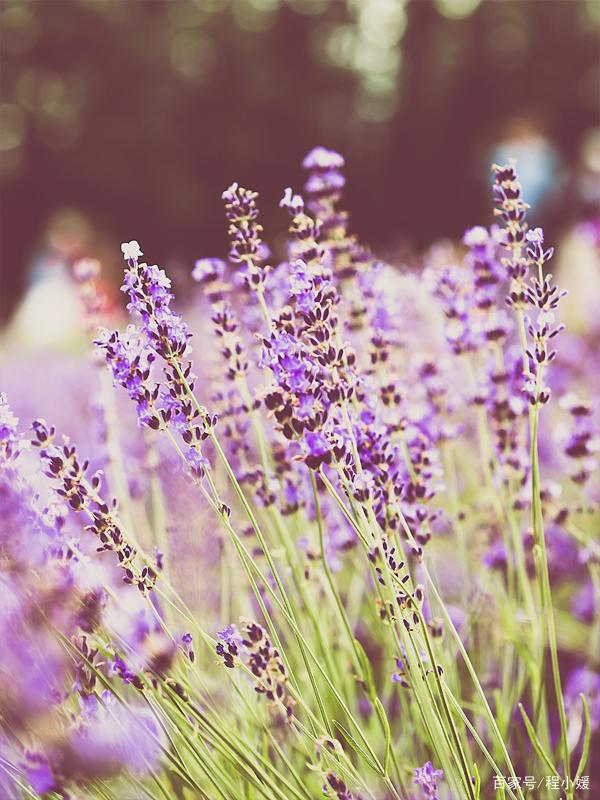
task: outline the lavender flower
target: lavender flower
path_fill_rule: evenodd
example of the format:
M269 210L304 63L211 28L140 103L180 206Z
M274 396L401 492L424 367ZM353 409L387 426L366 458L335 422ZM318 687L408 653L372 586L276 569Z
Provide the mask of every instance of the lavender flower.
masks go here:
M141 251L137 242L123 244L122 249L128 264L122 289L130 295L128 310L141 318L140 331L130 326L124 338L117 332L102 331L95 344L104 354L116 382L124 386L136 404L140 423L155 429L163 429L171 425L178 431L186 448L187 463L193 477L201 480L210 464L202 450L202 444L216 423L216 417L198 405L192 394L196 378L192 371L191 362L183 360L191 351L189 344L191 334L180 316L171 309L172 294L170 281L161 268L137 262ZM151 366L155 358L156 353L163 361L164 384L150 387L149 382Z
M324 787L324 793L331 797L328 787L332 790L333 796L339 800L353 800L353 795L344 780L338 776L335 772L328 772L325 776L327 783Z
M552 284L552 275L544 275L544 267L553 256L553 248L544 249L544 235L540 228L528 231L525 219L528 206L521 198L521 189L513 164L503 167L493 166L495 178L494 189L497 204L496 213L501 216L506 226L502 241L510 256L503 260L512 283L506 304L518 311L532 309L536 311L536 317L525 317L525 325L529 338L526 354L529 362L526 389L531 405L546 404L550 398L550 389L542 383L542 369L554 360L557 352L549 349L550 342L564 329L564 325L555 325L555 312L561 299L566 293ZM528 279L530 265L537 267L538 276Z
M287 719L292 718L295 703L287 688L287 673L279 652L271 643L265 630L254 621L244 620L240 632L234 624L228 626L218 634L220 640L216 646L216 652L223 660L225 666L232 670L236 665L236 660L242 662L256 678L255 691L259 694L264 694L271 703L274 710L283 711Z
M415 768L414 773L414 783L423 789L424 797L430 800L439 800L438 787L438 781L444 779L444 774L442 770L435 770L429 761L422 767Z
M45 757L38 753L30 753L27 754L27 761L24 769L26 778L35 792L40 795L50 792L59 790L60 787L50 765Z
M192 273L192 277L202 288L205 295L210 301L214 303L224 299L230 292L232 287L225 278L226 264L223 260L216 258L204 258L196 260Z
M133 325L129 325L124 334L101 329L94 343L99 352L103 352L107 364L112 374L114 382L124 387L136 405L138 424L157 430L166 427L171 415L170 409L160 409L158 384L151 388L150 380L151 368L156 357L141 331Z
M567 440L563 444L564 453L574 466L570 473L572 481L579 485L585 485L598 466L596 454L600 451L600 441L593 423L591 406L583 402L574 394L569 394L561 398L560 405L569 412L571 420L571 426Z
M511 255L503 262L507 270L511 283L507 304L514 309L527 308L528 304L526 281L529 270L528 257L523 253L527 229L527 225L525 221L528 204L523 201L521 193L522 189L517 177L514 162L504 166L493 165L494 179L493 189L496 202L495 214L500 216L505 225L505 231L501 241Z
M222 280L224 276L226 264L222 259L216 258L203 258L196 260L192 274L192 278L201 285L210 283L214 281Z
M309 199L309 208L325 225L328 230L345 219L336 214L335 208L345 184L345 179L341 171L345 164L343 157L339 153L320 146L310 151L303 160L303 167L309 173L305 188Z
M261 365L269 367L276 381L265 396L265 405L274 415L285 437L290 440L299 439L303 442L306 463L316 470L322 463L331 463L335 437L335 425L331 410L351 397L354 390L353 365L355 357L348 347L339 345L337 328L338 320L335 310L339 298L331 282L328 270L322 265L320 248L316 240L317 230L313 220L305 213L299 200L288 204L285 197L284 203L292 213L292 225L290 230L296 241L296 247L309 261L297 258L290 265L290 308L284 308L275 321L269 337L263 337L263 356Z
M156 721L148 710L142 707L127 707L117 702L112 694L104 691L100 700L96 695L90 695L81 701L82 707L76 723L61 741L52 745L46 754L39 752L26 752L25 773L33 788L40 793L56 791L65 797L69 796L67 788L70 784L81 785L90 784L97 780L106 780L125 772L130 772L142 778L156 767L164 746L164 737Z
M244 344L238 333L239 326L236 314L228 303L224 301L213 305L213 313L212 318L216 335L221 341L221 352L228 366L227 373L227 378L232 381L245 378L249 369L249 365Z
M148 774L155 768L164 747L164 736L152 714L142 706L124 706L116 701L112 694L105 691L100 699L95 695L85 699L79 726L74 730L62 756L61 768L69 780L91 780L117 774L123 770L129 770L138 775Z
M32 425L34 437L33 444L39 448L40 456L47 468L46 475L56 483L56 492L67 501L73 510L84 513L89 518L90 524L85 528L99 539L98 552L111 551L116 554L119 565L124 572L123 582L136 585L141 592L149 591L153 586L157 577L157 572L152 566L146 565L140 569L135 565L137 551L127 540L122 530L122 526L115 513L117 504L115 499L108 505L99 493L101 476L97 473L88 478L89 461L80 461L75 447L65 438L61 447L54 443L55 430L42 420L36 420Z
M595 590L592 584L588 582L581 587L574 596L571 603L571 612L579 619L589 623L593 620L596 613L596 607L597 603Z
M170 289L171 283L164 271L157 266L138 262L137 258L127 254L135 251L128 248L125 256L129 266L125 273L125 281L121 289L129 295L130 301L127 308L132 313L136 313L141 319L141 325L150 346L167 361L174 359L180 363L182 358L190 352L189 341L191 334L180 316L171 310L172 293Z
M305 187L308 208L320 225L320 239L324 252L326 261L333 274L341 281L345 282L344 289L351 285L351 279L355 277L358 271L357 262L364 260L364 250L359 247L355 239L348 233L348 213L337 208L346 182L342 170L345 164L343 157L334 151L318 146L308 153L303 162L303 167L309 172Z
M3 646L0 658L0 670L5 677L0 692L0 712L4 721L15 731L26 728L36 716L47 713L59 704L67 685L70 663L67 655L51 629L52 624L68 634L77 599L75 588L66 574L51 565L42 571L45 583L41 588L24 576L2 576L0 583L3 601L0 624ZM48 622L40 617L40 609L48 614Z
M244 278L249 288L260 292L270 268L264 261L265 251L261 238L262 226L257 222L258 212L256 204L257 193L240 187L237 183L233 183L222 195L226 209L226 216L229 222L228 233L231 241L229 256L230 260L236 264L242 265Z

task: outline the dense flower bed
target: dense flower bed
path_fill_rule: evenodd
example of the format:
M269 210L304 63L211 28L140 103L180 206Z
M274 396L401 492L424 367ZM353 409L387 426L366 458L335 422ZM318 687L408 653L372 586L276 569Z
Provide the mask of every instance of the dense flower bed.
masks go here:
M549 272L553 253L540 228L530 228L514 164L493 168L497 226L468 229L460 246L432 249L419 271L404 272L379 260L352 235L342 203L344 160L320 146L307 155L305 196L286 188L280 205L290 220L285 261L277 263L263 239L255 193L234 183L223 194L231 244L228 260L201 258L192 269L199 292L180 315L166 273L146 259L138 241L122 244L130 323L109 330L97 261L79 261L73 269L94 350L89 369L78 366L79 413L67 420L72 440L41 418L21 425L5 395L0 402L1 591L0 786L4 797L236 798L368 800L557 797L553 780L567 798L584 796L590 785L590 745L600 726L600 582L598 530L597 420L598 379L587 354L593 351L592 332L562 333L560 289Z

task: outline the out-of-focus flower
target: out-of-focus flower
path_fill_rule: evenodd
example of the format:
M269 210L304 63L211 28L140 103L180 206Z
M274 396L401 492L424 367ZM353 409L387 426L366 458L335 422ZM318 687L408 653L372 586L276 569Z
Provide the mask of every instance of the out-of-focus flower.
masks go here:
M197 282L202 284L217 280L221 280L224 276L226 264L222 259L216 258L201 258L196 260L192 274L192 278Z
M428 800L439 800L438 787L438 781L443 780L444 774L442 770L434 769L431 762L427 762L423 767L414 768L414 783L423 789L424 797Z
M100 260L89 258L84 258L76 261L73 266L73 273L74 277L77 282L85 282L97 279L100 275L101 269Z
M165 742L163 733L150 711L142 706L124 705L118 702L112 693L104 691L100 699L96 694L85 699L79 723L72 733L65 746L61 761L62 772L71 780L90 780L114 775L125 769L139 775L147 774L155 768Z
M572 672L567 682L565 689L565 705L568 712L582 705L578 694L583 694L586 698L589 706L591 727L594 732L600 728L600 675L592 671L586 667L579 667Z

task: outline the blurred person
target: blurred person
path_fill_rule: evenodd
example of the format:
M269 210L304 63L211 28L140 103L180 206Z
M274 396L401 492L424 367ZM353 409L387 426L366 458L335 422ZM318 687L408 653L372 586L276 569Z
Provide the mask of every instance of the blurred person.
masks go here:
M69 350L79 343L82 333L82 314L77 289L72 279L71 270L74 260L90 253L94 246L92 229L86 217L79 212L71 209L62 209L51 217L43 237L43 242L29 263L27 289L7 328L5 338L9 347L23 348L30 351Z
M46 252L36 257L31 264L29 286L8 327L6 334L8 343L12 346L23 347L29 351L63 349L68 348L80 331L81 325L76 290L70 278L68 267L64 259L55 254Z
M504 135L493 147L489 158L492 163L506 163L511 159L516 160L524 196L531 207L530 218L535 219L543 215L547 206L556 198L564 181L561 158L557 149L544 132L542 124L533 116L515 117L507 123Z
M571 331L581 334L600 334L600 319L597 312L600 307L600 217L576 224L565 236L557 249L555 269L560 283L569 292L564 299L561 311L561 319Z
M600 218L600 127L595 127L584 132L579 147L578 162L573 172L573 195L572 204L577 219Z
M600 333L600 318L597 313L600 306L600 128L593 128L584 133L580 144L577 163L572 171L566 191L570 213L569 225L557 250L557 262L555 267L561 284L568 290L562 309L565 324L572 330L579 333L591 332L596 334Z

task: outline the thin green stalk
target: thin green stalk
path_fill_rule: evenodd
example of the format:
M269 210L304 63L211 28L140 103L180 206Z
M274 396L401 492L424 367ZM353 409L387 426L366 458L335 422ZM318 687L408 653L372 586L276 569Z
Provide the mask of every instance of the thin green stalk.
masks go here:
M538 548L540 556L535 559L540 571L543 612L546 622L554 686L560 722L565 778L568 787L570 783L570 755L568 743L568 728L558 660L558 651L554 613L552 599L540 491L540 481L538 447L537 439L538 435L539 406L537 403L532 412L531 441L533 525L535 546ZM538 370L536 385L536 399L539 394L542 374L541 366ZM573 790L567 788L567 795L572 796Z
M456 643L462 658L466 666L476 691L479 696L485 710L488 721L497 740L511 777L515 777L516 773L506 746L477 675L459 634L450 616L424 561L421 566L433 595L441 610L445 621ZM409 526L401 511L399 511L401 523L411 543L416 544ZM521 788L517 787L520 800L525 800Z
M364 675L365 671L362 667L363 659L358 649L358 643L353 632L331 572L326 555L324 539L324 528L319 499L316 478L314 473L311 469L310 476L315 508L315 513L319 538L321 561L328 585L335 602L336 607L355 660L355 667L361 674L361 678L367 683L368 689L374 700L376 696L372 676ZM407 794L401 775L395 752L392 751L392 760L394 764L397 777L400 783L403 792ZM388 718L383 719L378 712L377 716L385 736L389 727Z
M234 542L239 548L238 552L246 558L248 563L264 583L266 589L279 609L280 609L295 635L299 637L308 654L321 674L339 704L351 721L375 761L379 763L375 754L372 750L362 731L361 725L355 719L347 705L339 693L336 687L323 668L319 659L307 643L294 619L289 613L279 596L272 588L267 579L253 560L245 547L234 530L230 525L227 519L223 519L233 537ZM265 608L266 619L270 621L270 616ZM201 487L206 494L208 500L212 502L206 490ZM276 633L273 641L276 641ZM257 597L261 596L259 591ZM382 769L380 763L378 768ZM257 587L254 592L258 592Z

